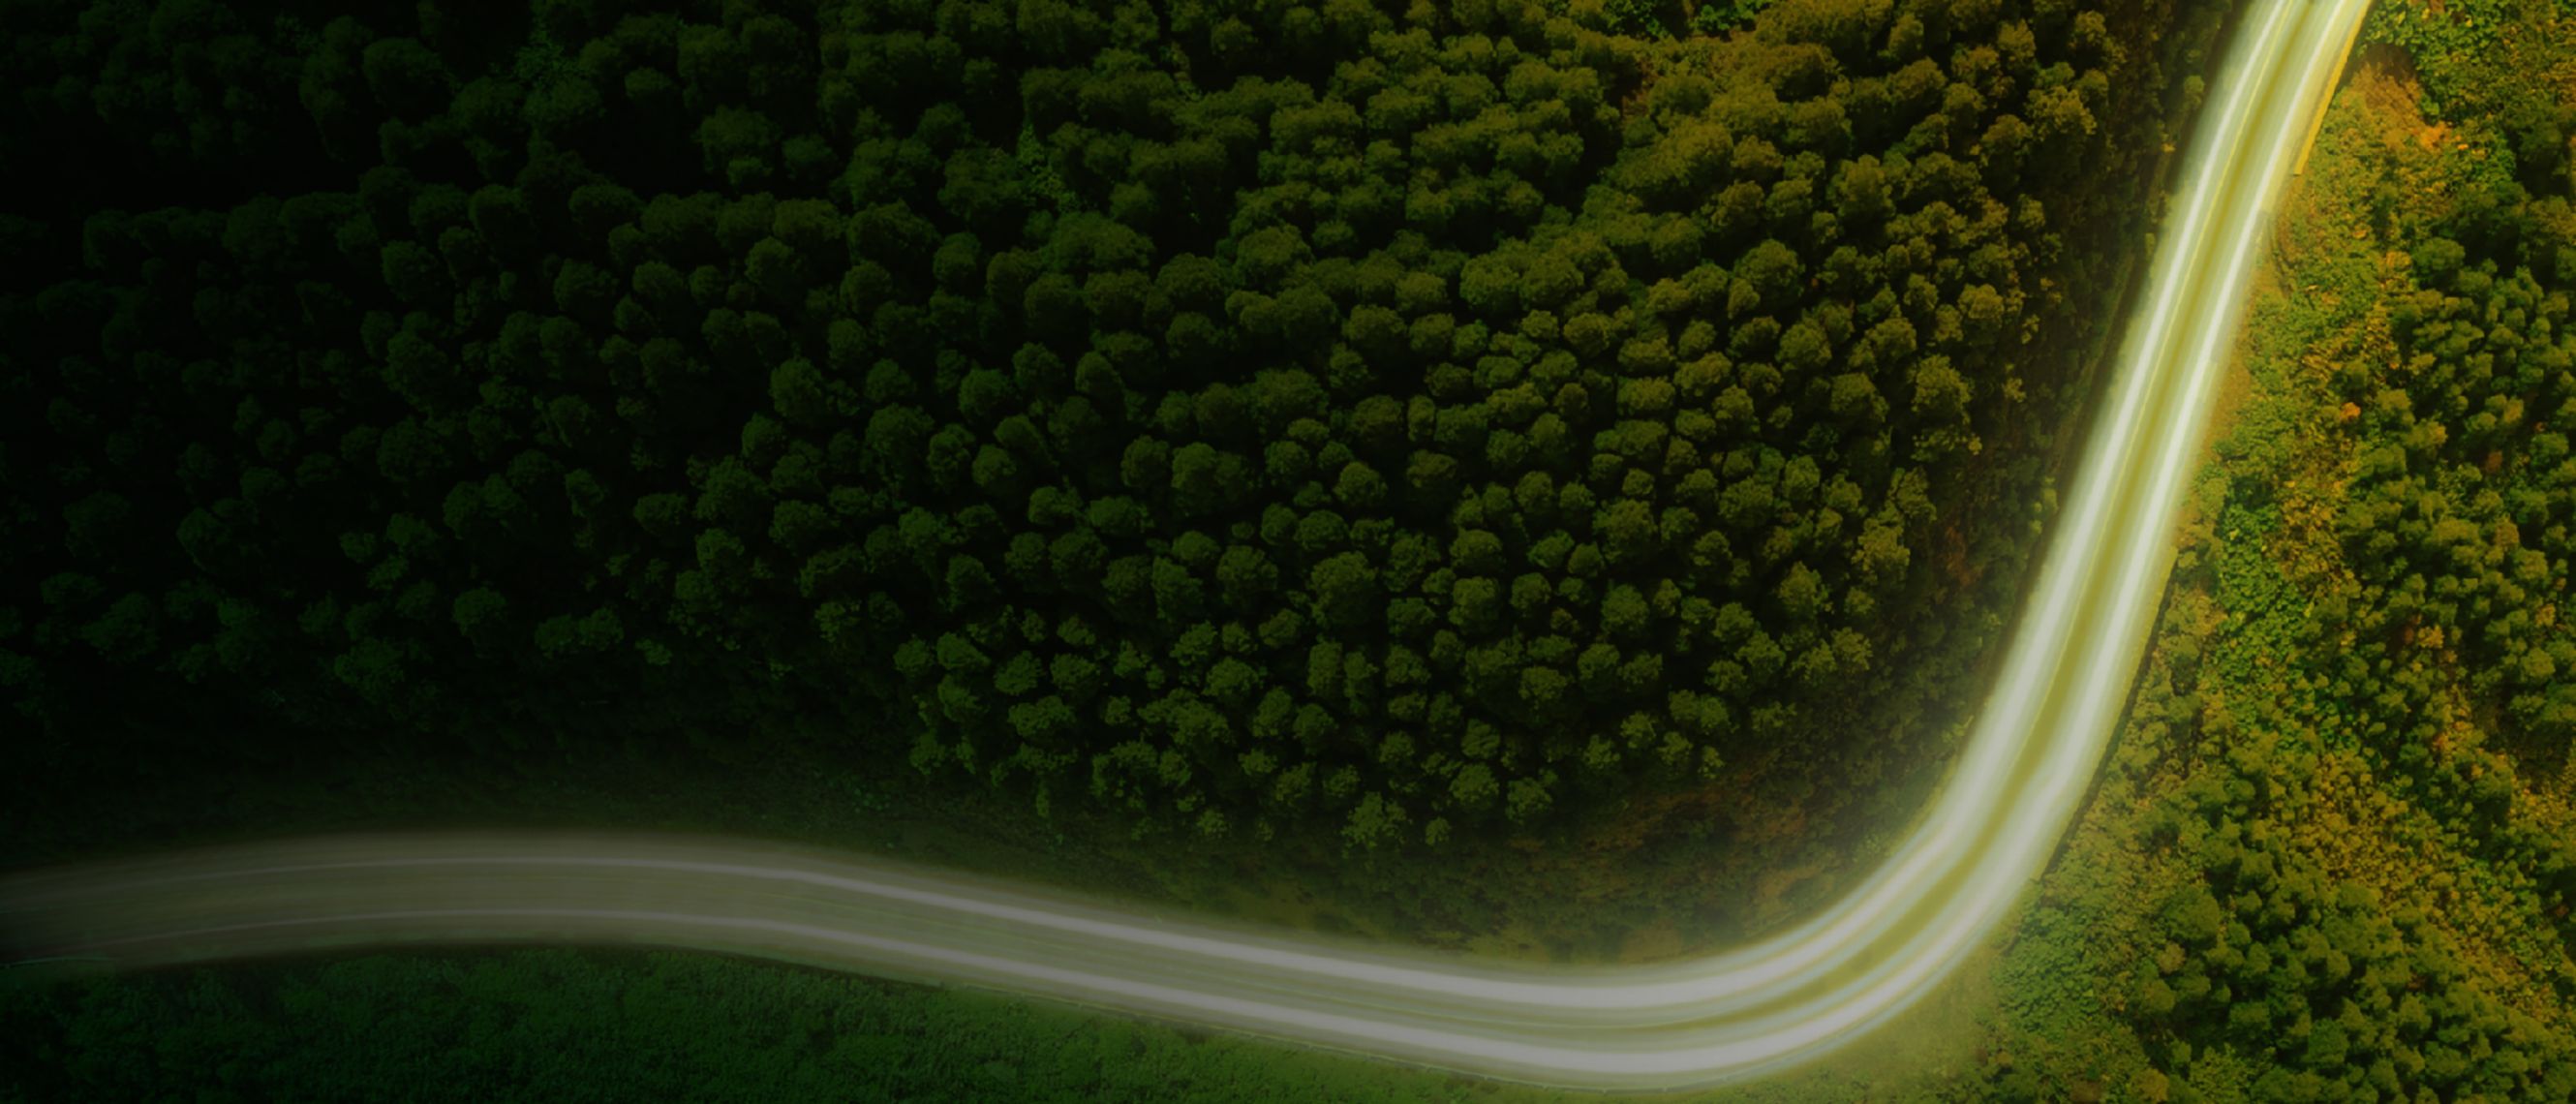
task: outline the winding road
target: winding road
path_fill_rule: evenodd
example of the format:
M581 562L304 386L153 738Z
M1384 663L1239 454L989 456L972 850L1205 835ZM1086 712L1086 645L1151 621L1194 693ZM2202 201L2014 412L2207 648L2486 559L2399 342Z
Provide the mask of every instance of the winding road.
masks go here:
M1172 922L957 876L760 843L608 833L325 837L19 872L0 877L0 938L14 958L87 955L130 966L397 943L532 940L635 943L705 949L1038 995L1518 1081L1579 1088L1667 1090L1754 1078L1850 1043L1926 995L1998 929L2043 869L2097 769L2145 646L2172 557L2171 534L2275 204L2315 128L2367 0L2250 0L2184 165L2183 187L2166 219L2142 301L1995 686L1950 775L1914 830L1846 897L1789 931L1703 958L1644 966L1565 968L1408 952L1213 924Z

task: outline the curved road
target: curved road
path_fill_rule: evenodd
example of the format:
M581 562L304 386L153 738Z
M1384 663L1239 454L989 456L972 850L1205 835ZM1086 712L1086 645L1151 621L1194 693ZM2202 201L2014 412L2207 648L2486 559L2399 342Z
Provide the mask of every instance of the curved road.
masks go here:
M2252 0L2188 156L2185 184L2162 235L2144 301L1991 697L1934 804L1881 868L1827 911L1777 936L1701 959L1645 966L1558 968L1382 950L1219 925L1176 923L934 872L750 843L607 834L330 837L18 873L0 881L0 930L15 957L92 955L122 965L193 961L279 951L424 941L571 940L701 948L1027 993L1520 1081L1579 1088L1688 1088L1754 1077L1846 1044L1924 996L1996 929L2040 872L2089 784L2127 694L2171 560L2171 531L2273 206L2311 135L2367 0Z

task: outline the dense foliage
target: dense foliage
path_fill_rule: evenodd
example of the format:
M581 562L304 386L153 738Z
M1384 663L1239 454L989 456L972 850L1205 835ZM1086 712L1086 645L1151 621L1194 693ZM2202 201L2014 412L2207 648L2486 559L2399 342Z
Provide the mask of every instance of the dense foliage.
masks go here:
M2569 773L2566 628L2569 356L2571 104L2528 90L2576 87L2576 31L2544 5L2476 0L2449 5L2383 4L2368 40L2409 47L2423 67L2420 106L2403 56L2372 48L2336 106L2283 223L2278 288L2256 305L2244 399L2203 482L2159 635L2097 797L1997 957L1993 1025L1974 1069L1913 1082L1824 1085L1815 1099L2248 1101L2564 1101L2576 1097L2576 774ZM926 1081L882 1080L897 1051L862 1069L760 1018L687 1019L751 985L799 1027L825 1016L767 968L523 955L491 961L370 960L267 976L138 978L14 997L7 1036L62 1083L141 1093L248 1084L281 1096L352 1073L274 1042L277 1028L369 1060L354 1089L423 1080L406 1045L475 1022L525 1079L577 1093L551 1063L576 1042L545 1017L619 1005L631 1053L678 1057L616 1071L639 1093L666 1083L727 1086L742 1069L782 1082L817 1067L924 1095L970 1085L982 1096L1178 1091L1265 1097L1368 1092L1508 1096L1371 1069L1365 1084L1314 1081L1301 1056L1189 1047L1121 1024L1010 1034L1019 1006L986 1005L963 1017L940 995L899 1013L938 1024L937 1044L912 1037L899 1054L970 1052ZM875 990L834 991L832 1028L871 1045L887 1039ZM383 993L404 992L419 1035L346 1029L396 1012ZM1134 1066L1153 1071L1145 1084L1104 1080ZM1095 1041L1143 1056L1101 1063Z
M1982 0L1788 3L1730 42L1610 35L1611 12L1534 3L1115 4L1097 0L685 5L673 13L576 2L332 12L308 4L15 2L8 161L57 166L39 205L7 218L8 498L0 672L21 710L69 741L161 679L297 728L461 734L490 749L738 737L780 718L846 717L870 752L1216 833L1324 818L1361 846L1543 816L1594 786L1706 777L1730 758L1817 732L1905 672L1974 659L1987 619L1936 616L1977 573L1934 557L2016 542L2032 492L2026 427L2064 412L2061 364L2111 260L2095 242L2158 104L2110 88L2163 85L2141 34L2163 7Z
M2576 820L2570 807L2565 625L2572 475L2563 439L2576 342L2564 329L2576 273L2566 139L2576 100L2520 90L2558 88L2576 67L2576 31L2546 5L2501 5L2451 18L2405 4L2383 9L2369 40L2416 47L2420 87L2405 55L2375 44L2337 106L2281 234L2285 293L2258 306L2250 398L2202 488L2203 521L2188 537L2159 655L2137 689L2132 724L2094 819L2024 925L2003 975L2018 1066L1995 1071L1996 1086L2024 1099L2053 1099L2089 1082L2152 1100L2570 1100L2576 1088Z

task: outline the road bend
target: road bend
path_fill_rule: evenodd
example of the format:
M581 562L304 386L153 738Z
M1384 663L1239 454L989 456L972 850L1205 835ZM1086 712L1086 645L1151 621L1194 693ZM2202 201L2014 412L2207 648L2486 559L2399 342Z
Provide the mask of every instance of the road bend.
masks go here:
M2141 301L1992 691L1942 789L1891 855L1842 899L1787 931L1701 958L1648 965L1557 967L1388 949L1216 923L1170 921L1105 904L926 869L750 841L612 833L450 833L306 838L17 872L0 877L0 938L11 959L65 958L137 966L416 943L562 941L694 948L1033 995L1516 1081L1582 1089L1684 1089L1758 1077L1849 1044L1927 995L1999 928L2040 874L2096 772L2141 657L2171 562L2176 517L2275 206L2317 121L2366 7L2366 0L2251 0L2192 142Z

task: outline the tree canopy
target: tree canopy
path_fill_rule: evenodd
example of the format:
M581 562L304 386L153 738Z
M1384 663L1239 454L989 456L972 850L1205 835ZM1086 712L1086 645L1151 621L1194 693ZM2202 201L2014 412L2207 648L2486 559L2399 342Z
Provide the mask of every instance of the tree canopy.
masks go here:
M2101 28L2152 28L2152 4L1790 0L1742 35L1658 40L1632 13L1591 5L1186 2L1164 14L1109 0L453 7L334 15L168 0L111 20L64 1L20 5L9 152L96 146L7 230L23 246L0 305L12 337L4 674L24 716L69 725L111 679L166 678L307 729L389 729L507 749L723 738L835 718L854 750L1216 832L1326 823L1361 847L1545 818L1585 779L1690 781L1820 732L1918 656L1973 652L1991 628L1936 615L1968 586L1929 552L1938 540L2011 541L2032 469L1980 460L2064 412L2062 353L2086 327L2064 291L2109 263L2068 245L2105 238L2156 105L2112 103L2115 82L2163 84L2153 56Z

